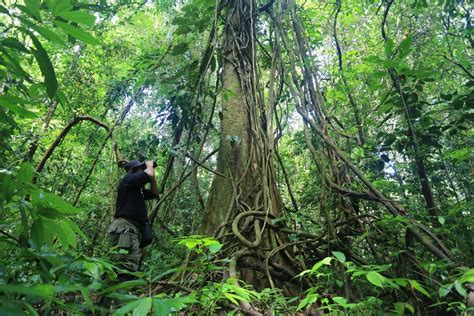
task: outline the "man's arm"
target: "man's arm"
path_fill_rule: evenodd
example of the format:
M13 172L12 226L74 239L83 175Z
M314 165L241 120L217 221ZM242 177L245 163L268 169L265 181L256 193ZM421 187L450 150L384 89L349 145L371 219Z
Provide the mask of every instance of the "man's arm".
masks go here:
M150 186L150 191L157 196L158 196L158 191L157 184L155 176L155 172L153 166L153 161L145 161L146 169L143 171L148 174L150 178L150 182L151 188Z

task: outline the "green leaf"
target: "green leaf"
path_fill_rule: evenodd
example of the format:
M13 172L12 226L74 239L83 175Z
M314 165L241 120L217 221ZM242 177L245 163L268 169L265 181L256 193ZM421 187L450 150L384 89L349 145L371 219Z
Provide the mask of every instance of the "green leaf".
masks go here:
M69 104L67 97L63 92L64 91L58 90L56 93L56 97L58 101L61 105L66 107L70 105Z
M43 221L40 219L36 219L38 220L35 220L31 228L30 233L31 238L33 241L35 245L37 250L39 250L42 246L44 242L45 238L44 237L44 228Z
M221 249L223 245L216 240L211 238L205 238L204 246L206 246L209 250L212 253L216 253Z
M29 74L24 70L20 64L19 59L13 54L6 49L3 49L3 63L6 64L8 71L16 76L21 77L28 81L28 82L32 82L32 80Z
M55 194L41 191L39 194L38 198L53 208L62 213L66 213L75 214L81 212L78 208L74 207L65 201L59 196Z
M194 241L190 240L192 241L186 241L185 244L186 247L191 250L195 248L199 243L199 242Z
M28 16L34 19L35 20L37 20L37 18L33 12L29 7L20 4L16 4L15 7L26 14ZM22 16L22 18L25 18L25 16Z
M1 178L0 176L1 182L0 189L0 193L4 198L7 202L8 201L12 198L16 190L16 186L12 175L6 174L1 174Z
M49 208L41 208L37 210L38 214L44 217L52 219L56 219L61 217L61 214L57 211L53 209Z
M330 263L332 259L331 257L327 257L325 258L321 261L322 263L322 264L326 265L330 265Z
M233 303L237 305L239 305L239 303L234 296L236 295L229 293L224 293L224 296L228 299Z
M438 220L441 225L444 225L445 221L445 218L441 216L438 216Z
M413 37L411 36L407 36L400 44L398 49L399 53L399 58L402 59L409 55L411 47L413 41Z
M458 279L459 283L472 282L474 282L474 269L470 269L466 271L465 271L462 276Z
M21 164L18 175L18 178L21 182L26 183L31 183L31 182L33 178L33 169L30 163L26 162L25 162Z
M297 308L297 311L302 309L309 305L313 304L319 297L319 295L315 293L311 294L310 294L302 300L299 304Z
M392 39L388 38L386 42L385 43L385 54L387 59L391 59L393 52L394 43Z
M366 274L366 276L367 280L371 283L379 287L383 288L384 283L385 281L385 277L375 271L371 271Z
M33 52L33 54L39 65L41 71L44 77L44 84L46 85L48 96L53 99L57 89L57 81L55 72L51 62L48 55L35 35L30 32L29 31L29 35L33 42L36 48Z
M135 308L133 310L133 316L138 316L147 315L149 312L151 308L152 304L152 299L151 297L147 297L140 300L140 304Z
M154 282L161 279L163 277L172 273L173 273L183 270L180 268L171 268L159 274L153 278L151 282Z
M174 46L171 52L171 54L175 56L184 54L187 51L189 43L179 43L178 45Z
M77 246L77 242L76 235L73 229L70 224L67 220L61 220L60 223L60 225L63 230L65 234L66 239L68 244L74 248L78 247Z
M415 280L409 280L409 282L413 289L414 289L428 297L431 297L429 293Z
M57 233L60 229L60 227L58 223L54 220L53 220L45 218L43 219L44 237L44 242L49 245L50 245L54 242L53 241L57 235Z
M21 104L26 104L30 103L28 101L17 96L11 95L1 95L0 98L0 103L6 102L10 103Z
M21 285L2 284L0 288L0 292L7 293L16 293L40 297L46 299L50 299L54 296L55 292L55 287L49 284L45 284L37 285L29 287Z
M10 14L7 8L2 5L0 5L0 13L4 13L5 14L10 15Z
M399 315L405 315L405 309L408 309L413 315L414 311L414 307L410 304L402 302L396 302L394 305L395 309Z
M153 299L153 315L159 316L163 315L167 315L170 313L172 306L168 305L166 301L165 300L157 299Z
M331 257L327 257L322 260L318 262L311 268L310 273L314 273L323 265L330 265L330 263L332 259Z
M25 3L28 8L36 19L39 21L41 21L40 5L40 1L38 0L25 0Z
M70 247L76 248L77 244L76 234L75 233L70 224L67 220L63 219L58 221L59 226L58 224L57 235L59 240L63 246L63 247L67 249Z
M399 285L404 287L408 285L408 281L405 279L400 278L396 278L392 280L394 281L394 282Z
M79 28L63 22L55 20L54 23L56 25L65 31L65 32L73 37L82 41L85 43L92 45L100 45L101 43L100 41L95 38L90 34Z
M344 263L346 260L346 256L341 252L333 251L332 253L340 262Z
M258 298L259 295L258 292L253 291L242 288L240 286L233 284L229 284L232 286L232 290L240 296L244 298L246 301L250 301L252 298L253 297Z
M0 105L18 115L21 117L30 118L36 118L37 116L35 113L25 109L22 107L18 105L11 103L5 102L1 102L0 100Z
M91 298L89 289L86 287L82 287L80 290L81 293L88 307L93 306L93 303L92 298Z
M2 45L8 47L22 51L26 53L29 53L29 50L20 42L15 38L10 37L3 39L1 42Z
M440 298L443 298L450 293L451 289L453 286L452 282L451 284L447 284L443 285L439 288L438 295L439 293Z
M376 55L371 55L364 58L364 62L374 64L379 64L384 61L378 56ZM385 75L385 72L384 73Z
M457 280L454 282L454 286L457 292L464 298L468 297L467 296L467 294L466 290L461 283Z
M82 230L76 225L74 221L69 221L69 223L71 227L75 233L75 234L80 236L83 240L87 240L88 238ZM61 214L60 217L62 216Z
M37 311L29 304L25 302L21 301L21 303L20 303L22 307L26 312L27 315L37 316L39 315Z
M446 101L451 101L456 94L455 93L449 94L445 94L441 93L440 95L441 99L445 100Z
M51 12L56 16L57 16L72 9L72 6L69 0L46 0L47 5Z
M345 306L347 306L347 299L346 299L343 297L334 297L332 298L335 303L344 307Z
M395 303L394 304L394 308L397 313L401 315L403 315L405 308L404 303L402 302L397 302Z
M5 109L0 108L0 123L2 123L10 126L15 129L15 128L19 128L14 119L3 110ZM2 146L5 148L9 148L9 151L11 148L8 144L4 143L0 143L0 146Z
M459 110L463 107L465 102L464 102L463 98L458 97L454 99L451 104L452 104L453 108L457 110Z
M66 12L59 14L59 16L69 21L78 23L79 24L83 24L89 26L93 26L95 22L96 18L95 16L90 14L90 13L83 11L68 11L70 12Z
M157 298L153 298L153 315L160 316L164 315L168 315L171 311L172 308L174 307L173 304L170 304L170 300L166 299Z
M213 253L217 253L222 247L223 245L219 243L218 244L214 244L208 245L208 249Z
M119 309L112 314L118 316L125 315L137 307L141 304L141 300L136 300L126 304Z
M91 276L95 279L98 279L100 276L100 270L99 264L98 264L94 262L83 261L82 264L83 264L83 268L87 271L87 274ZM100 284L97 284L97 289L101 287Z
M39 34L49 41L60 45L63 46L67 45L66 44L60 36L54 32L50 30L45 27L37 25L33 25L30 27L39 33Z
M147 284L144 280L138 279L139 280L134 280L130 281L122 282L113 286L107 288L98 293L100 295L106 294L107 293L114 292L120 289L129 289L138 286L143 286Z

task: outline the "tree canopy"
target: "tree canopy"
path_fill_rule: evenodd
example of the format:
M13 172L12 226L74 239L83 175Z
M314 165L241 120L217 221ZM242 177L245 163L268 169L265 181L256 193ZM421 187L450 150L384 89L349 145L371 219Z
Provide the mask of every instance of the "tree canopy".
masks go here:
M135 1L35 0L3 0L0 5L0 210L0 315L74 314L155 315L181 314L302 315L402 315L406 314L465 315L474 312L474 206L473 193L474 105L472 5L464 0L332 0L143 0ZM110 247L106 230L114 217L117 185L124 173L124 160L155 160L159 197L148 205L148 214L154 228L154 242L142 251L140 272L133 273L133 280L120 282L117 275L124 272L110 256L122 250Z

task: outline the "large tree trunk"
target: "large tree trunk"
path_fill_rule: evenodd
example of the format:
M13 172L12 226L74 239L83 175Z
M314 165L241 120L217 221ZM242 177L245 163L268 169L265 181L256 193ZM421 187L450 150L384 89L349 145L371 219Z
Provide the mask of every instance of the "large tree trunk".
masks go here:
M236 0L228 3L224 10L226 18L222 47L223 59L222 81L224 90L221 106L221 129L220 148L217 163L217 171L221 174L214 177L205 209L201 232L221 239L234 245L224 255L234 258L230 273L235 269L240 272L241 279L257 288L267 287L272 284L269 264L275 269L291 270L288 258L278 254L265 262L270 249L274 249L284 238L268 227L269 218L280 215L281 204L275 181L272 150L273 138L264 122L267 117L264 105L257 88L258 82L255 61L253 22L254 3L250 0Z
M226 59L232 57L231 52L227 54L223 69L223 86L225 90L232 91L222 100L221 119L221 131L220 148L217 163L217 171L225 175L226 178L216 175L213 180L212 185L206 207L203 225L203 231L209 234L213 234L219 225L229 220L225 218L229 210L235 208L235 201L233 184L241 179L239 190L242 190L241 197L248 196L251 184L257 176L255 172L255 162L251 163L252 158L250 153L251 141L251 135L248 108L239 81L236 67Z
M254 96L246 96L243 79L253 77L248 66L251 61L253 45L252 26L243 14L251 9L251 0L230 1L226 9L226 25L224 33L222 46L223 56L223 70L222 74L223 94L220 113L221 123L221 131L220 148L217 163L217 171L226 177L215 175L212 184L204 215L202 229L203 233L212 234L217 233L216 228L232 219L238 209L240 200L251 206L248 202L252 199L252 192L258 189L259 175L257 169L257 159L258 152L252 152L251 148L255 143L255 132L259 127L255 126L255 120L251 120L254 103L248 103ZM239 49L236 45L242 37L247 40L247 44L241 43L247 47Z

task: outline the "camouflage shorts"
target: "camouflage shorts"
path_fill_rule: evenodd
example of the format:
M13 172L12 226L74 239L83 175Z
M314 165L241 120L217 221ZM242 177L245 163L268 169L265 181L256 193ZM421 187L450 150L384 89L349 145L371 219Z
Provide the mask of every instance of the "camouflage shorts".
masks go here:
M140 243L141 235L139 229L131 222L121 218L116 218L109 227L107 231L112 247L117 247L117 248L126 250L129 252L125 254L118 254L114 255L113 260L117 262L118 265L130 271L137 271L139 266L140 252Z

